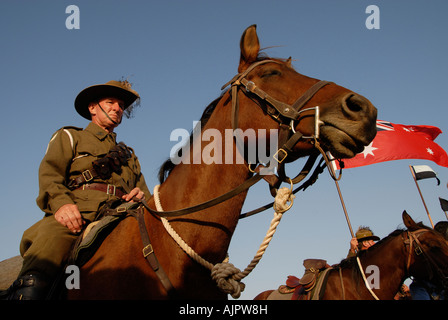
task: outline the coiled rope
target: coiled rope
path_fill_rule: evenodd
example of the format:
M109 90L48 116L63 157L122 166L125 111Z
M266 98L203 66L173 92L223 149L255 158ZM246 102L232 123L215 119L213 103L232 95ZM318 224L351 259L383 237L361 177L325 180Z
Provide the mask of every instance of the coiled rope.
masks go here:
M274 235L282 217L284 212L288 211L292 207L295 196L292 192L292 181L291 183L291 189L284 187L278 190L273 207L275 212L269 228L263 241L253 259L243 272L241 271L232 264L228 262L228 256L222 263L212 264L201 257L184 241L172 227L169 222L165 217L160 217L165 228L170 235L183 250L194 260L211 271L211 278L216 281L218 287L224 292L236 299L240 297L241 293L245 288L245 284L240 281L247 276L254 269L261 259ZM159 190L160 184L154 187L154 198L157 210L163 213L163 209L159 195Z

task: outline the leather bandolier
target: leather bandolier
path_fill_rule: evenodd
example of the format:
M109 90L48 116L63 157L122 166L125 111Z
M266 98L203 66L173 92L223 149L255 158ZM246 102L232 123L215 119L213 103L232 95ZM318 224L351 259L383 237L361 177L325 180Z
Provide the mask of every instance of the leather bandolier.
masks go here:
M81 175L73 179L69 182L68 187L72 189L76 189L84 184L99 178L99 179L106 180L110 178L113 173L121 174L122 170L122 166L127 164L128 159L132 157L131 150L122 142L120 142L110 150L108 154L103 157L92 162L92 166L90 169L83 171Z

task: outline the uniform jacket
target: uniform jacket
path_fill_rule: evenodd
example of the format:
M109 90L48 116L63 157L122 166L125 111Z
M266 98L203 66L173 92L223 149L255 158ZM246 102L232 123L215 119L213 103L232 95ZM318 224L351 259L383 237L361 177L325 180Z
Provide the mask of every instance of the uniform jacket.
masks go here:
M97 212L104 203L112 197L104 192L95 190L71 190L67 186L71 179L78 177L84 171L92 168L92 162L106 155L112 147L116 145L116 134L108 132L91 122L84 130L79 128L71 127L65 127L57 131L52 137L48 145L46 153L39 167L39 194L36 200L38 206L47 214L54 214L63 204L77 204L80 212ZM107 181L96 178L93 182L112 184L121 188L120 176L121 176L131 189L138 187L145 193L146 199L151 196L143 176L138 159L133 152L126 166L122 166L122 173L118 176L115 172Z

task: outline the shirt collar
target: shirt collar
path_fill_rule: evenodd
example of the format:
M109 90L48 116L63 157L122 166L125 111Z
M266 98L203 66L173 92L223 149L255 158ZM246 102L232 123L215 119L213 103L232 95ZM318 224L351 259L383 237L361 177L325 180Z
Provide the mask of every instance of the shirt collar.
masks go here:
M104 140L107 136L111 136L113 139L114 142L116 138L116 134L115 132L109 133L107 131L100 127L96 124L92 122L90 122L88 126L87 126L85 130L91 133L95 136L100 140Z

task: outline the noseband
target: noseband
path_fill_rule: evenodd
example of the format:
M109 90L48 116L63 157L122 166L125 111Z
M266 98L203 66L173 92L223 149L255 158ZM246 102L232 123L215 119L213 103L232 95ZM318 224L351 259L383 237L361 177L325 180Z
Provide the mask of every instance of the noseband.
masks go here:
M443 271L434 260L428 253L424 248L419 240L420 235L424 233L430 231L425 229L420 229L412 232L407 230L408 239L404 241L405 246L409 245L409 252L406 266L406 270L409 275L409 270L411 258L413 251L417 257L422 255L425 259L426 265L431 279L433 276L433 271L432 266L434 268L438 276L441 280L444 288L448 288L448 278Z

